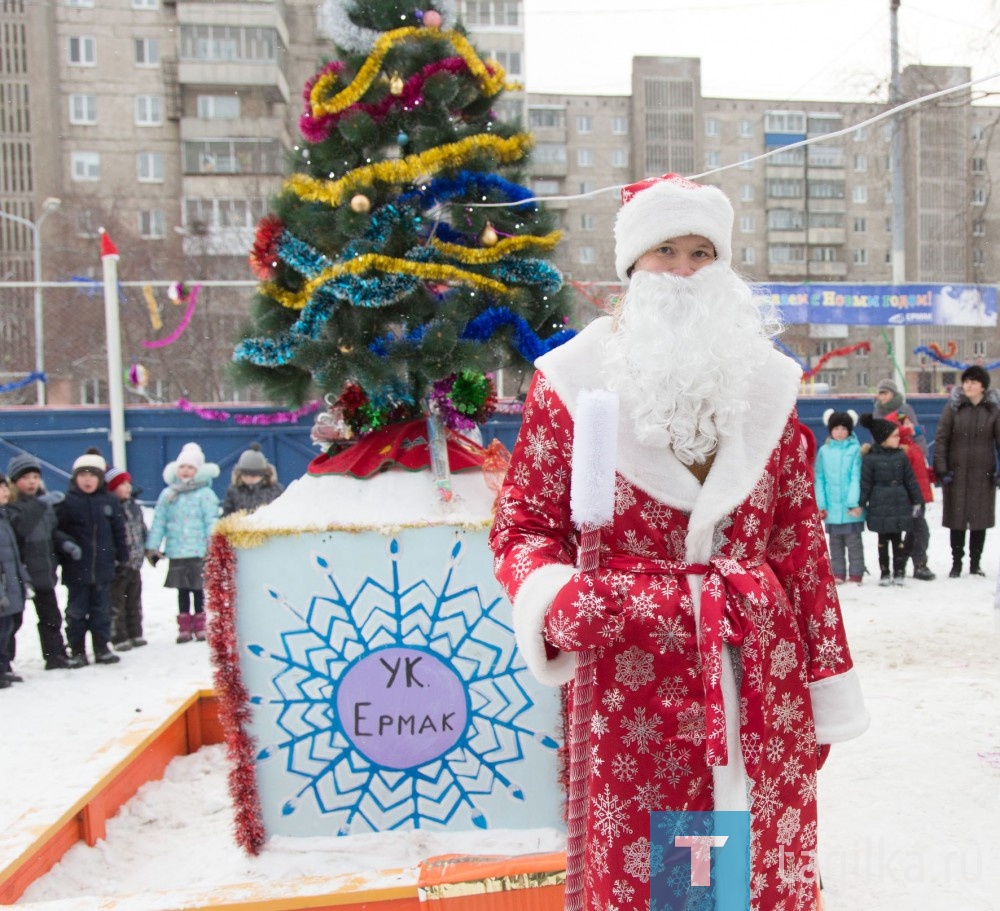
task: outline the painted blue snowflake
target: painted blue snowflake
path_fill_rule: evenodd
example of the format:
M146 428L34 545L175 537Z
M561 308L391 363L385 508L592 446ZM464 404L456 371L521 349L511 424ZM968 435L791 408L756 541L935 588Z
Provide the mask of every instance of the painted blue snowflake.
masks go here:
M287 611L278 650L251 643L248 651L271 666L268 694L250 697L255 705L275 707L277 738L259 751L259 762L284 760L290 789L280 810L286 817L308 805L329 821L339 834L400 828L491 827L490 801L525 801L524 790L516 777L529 773L525 752L551 754L559 745L550 731L539 730L528 673L515 651L508 604L499 596L484 599L479 587L459 571L463 542L451 537L436 566L423 566L416 581L406 580L399 537L389 538L380 579L372 575L370 555L366 575L351 592L338 580L358 567L340 573L323 553L312 554L312 565L322 580L322 592L312 594L304 611L268 586L268 603ZM439 568L439 582L428 579Z

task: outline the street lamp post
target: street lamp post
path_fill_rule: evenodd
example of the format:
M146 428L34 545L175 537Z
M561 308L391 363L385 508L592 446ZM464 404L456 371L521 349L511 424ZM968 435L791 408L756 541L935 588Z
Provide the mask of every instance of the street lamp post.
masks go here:
M23 217L0 211L0 219L6 219L23 225L32 231L34 295L35 361L35 371L39 376L36 382L37 405L45 405L45 381L41 378L45 370L43 314L43 294L41 274L41 256L40 229L47 216L60 209L61 199L54 197L49 197L42 202L42 213L37 220L33 222Z

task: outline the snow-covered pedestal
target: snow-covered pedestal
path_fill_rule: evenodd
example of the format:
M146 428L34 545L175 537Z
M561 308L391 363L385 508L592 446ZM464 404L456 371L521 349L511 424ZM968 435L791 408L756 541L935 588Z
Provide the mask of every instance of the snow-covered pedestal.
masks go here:
M231 786L236 804L238 841L255 852L269 835L309 836L420 828L448 829L560 827L562 797L558 782L559 692L535 684L514 647L510 607L493 576L487 542L493 497L480 470L452 475L453 503L444 506L430 472L395 469L361 480L344 474L308 475L292 483L279 499L252 515L231 517L218 524L207 569L210 636L233 764Z

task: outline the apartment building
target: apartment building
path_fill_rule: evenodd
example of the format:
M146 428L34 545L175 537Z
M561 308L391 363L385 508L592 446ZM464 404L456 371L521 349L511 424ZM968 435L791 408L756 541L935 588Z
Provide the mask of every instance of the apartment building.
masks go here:
M43 280L75 286L45 288L43 352L50 403L106 402L101 293L85 282L100 277L98 227L106 227L123 253L119 278L152 284L124 292L121 321L125 359L141 357L154 399L234 400L247 393L231 386L224 368L253 296L246 256L256 224L297 154L303 85L333 48L318 26L314 0L0 0L0 241L0 281L33 282L36 246ZM635 57L629 96L509 93L497 108L501 118L521 118L535 135L531 185L560 216L565 238L555 257L575 293L580 322L595 316L614 286L611 226L619 204L616 187L647 175L676 171L719 184L736 207L735 265L754 281L890 282L892 274L890 148L892 122L857 126L885 111L883 104L788 102L702 97L698 58ZM905 118L906 280L993 284L998 280L998 217L991 195L991 174L1000 172L1000 150L993 141L1000 108L976 103L968 89L907 111ZM793 326L783 340L804 361L867 338L873 352L829 361L819 379L838 392L866 391L892 368L878 327ZM525 66L523 0L461 0L454 5L480 52L501 62L512 80L531 86ZM955 345L954 359L987 363L1000 358L997 330L932 327L907 330L906 361L910 389L937 390L954 377L911 351L921 344ZM31 370L38 353L33 326L40 305L31 288L0 288L0 383ZM189 330L168 347L145 349L155 310L167 310L166 282L202 281ZM911 99L970 79L965 67L909 67L902 76L903 96ZM824 135L830 138L805 148L785 148ZM20 401L35 401L29 388Z

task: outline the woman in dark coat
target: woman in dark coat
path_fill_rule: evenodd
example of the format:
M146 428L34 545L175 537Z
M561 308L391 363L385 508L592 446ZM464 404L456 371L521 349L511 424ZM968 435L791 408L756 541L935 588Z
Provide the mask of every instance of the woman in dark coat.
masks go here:
M893 422L865 414L860 417L860 424L871 432L874 443L862 457L860 505L867 510L867 527L878 534L878 555L881 572L880 585L904 585L906 554L903 547L903 533L912 532L914 511L925 502L909 459L900 447L899 426ZM890 575L890 547L892 552L892 572Z
M963 372L961 389L954 390L942 413L935 436L934 469L943 489L943 526L951 530L952 578L960 576L967 528L969 532L970 574L985 575L980 564L987 529L995 525L996 450L1000 445L1000 394L990 388L990 375L982 366L972 365Z

